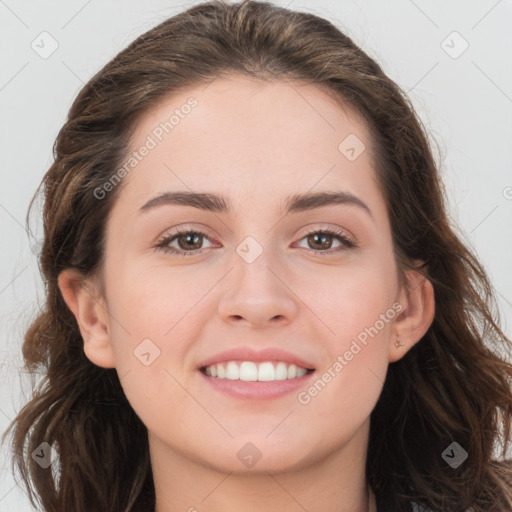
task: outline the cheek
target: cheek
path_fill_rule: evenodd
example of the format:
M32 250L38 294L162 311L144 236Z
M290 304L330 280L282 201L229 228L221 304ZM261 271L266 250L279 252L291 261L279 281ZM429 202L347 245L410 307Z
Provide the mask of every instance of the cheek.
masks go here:
M384 256L380 261L376 258L372 265L367 261L335 269L331 268L321 272L309 273L312 277L307 279L303 277L297 281L297 294L303 297L305 302L330 329L326 329L326 333L330 331L333 338L340 340L340 349L346 341L356 337L366 329L376 324L377 330L383 334L388 332L395 314L392 306L397 290L397 284L393 260L386 261ZM385 316L383 324L381 315Z
M298 393L297 402L303 406L306 414L314 414L320 430L331 430L338 422L338 427L349 431L362 423L370 414L378 400L384 383L388 365L389 332L394 311L391 307L385 308L383 302L375 299L371 303L367 300L359 303L355 300L340 305L340 316L335 326L336 336L329 336L328 356L321 368L317 369L316 379ZM387 321L380 318L381 313Z
M142 262L129 268L126 264L111 268L108 299L110 316L111 339L116 358L116 367L120 377L127 376L123 383L127 395L145 408L150 406L163 389L179 388L172 376L182 383L189 368L189 355L204 326L215 314L214 304L205 300L205 293L219 280L209 272L182 268L158 267Z
M318 379L313 387L303 390L303 396L297 400L304 405L314 401L319 409L332 412L342 416L347 410L360 411L363 417L370 412L377 400L383 385L388 363L389 341L393 324L398 313L394 301L397 288L392 261L386 264L382 261L372 266L368 265L358 268L352 267L350 272L341 272L335 285L330 278L323 283L323 293L320 292L320 283L316 280L316 288L309 295L311 309L318 313L322 320L329 328L319 340L319 344L323 344L328 353L325 363L318 373Z
M118 268L111 274L111 287L112 292L109 297L109 308L113 317L118 318L134 336L148 337L152 335L160 339L170 333L178 324L187 322L188 314L204 297L206 292L215 282L211 275L200 270L188 271L179 267L144 265L143 261L140 265L125 266L124 269Z

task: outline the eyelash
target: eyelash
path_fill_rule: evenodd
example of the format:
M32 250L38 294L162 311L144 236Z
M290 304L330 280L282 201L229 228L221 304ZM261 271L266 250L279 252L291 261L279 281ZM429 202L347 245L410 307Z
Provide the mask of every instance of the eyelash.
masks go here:
M179 256L185 256L201 254L204 250L202 249L190 251L179 250L169 247L169 244L174 240L182 236L193 234L198 235L211 241L209 237L203 232L191 229L184 229L182 230L178 230L172 234L167 235L156 244L155 248L164 252L165 253L170 253ZM326 234L332 236L341 242L343 246L335 249L322 250L308 249L317 255L326 256L343 251L352 249L358 247L356 243L346 237L343 231L335 229L327 228L306 233L300 240L301 240L315 234Z

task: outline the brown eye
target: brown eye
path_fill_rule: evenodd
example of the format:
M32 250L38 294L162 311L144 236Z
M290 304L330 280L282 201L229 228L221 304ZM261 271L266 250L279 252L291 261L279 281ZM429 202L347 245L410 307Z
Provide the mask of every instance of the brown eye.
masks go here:
M172 234L166 235L155 247L159 250L181 256L194 255L202 253L204 248L203 245L205 239L210 241L210 238L205 234L201 232L193 230L185 230L183 231L176 231Z
M308 243L312 249L317 250L323 250L331 248L332 244L333 235L324 233L315 233L308 236Z
M187 233L175 237L178 241L178 245L180 249L185 250L195 250L201 248L203 235L195 233Z
M204 240L212 241L207 235L199 231L191 230L177 231L172 234L167 235L154 247L160 250L180 256L191 256L201 254L206 248L202 247ZM302 238L301 241L305 240L308 247L302 247L320 255L329 255L357 247L356 243L348 238L342 230L337 231L335 230L325 229L309 233ZM338 246L333 247L333 242L338 242Z
M328 256L357 247L357 243L348 238L348 237L343 230L322 229L312 232L304 236L301 241L305 241L306 247L302 247L311 251L315 254ZM333 246L333 242L337 243L337 246Z

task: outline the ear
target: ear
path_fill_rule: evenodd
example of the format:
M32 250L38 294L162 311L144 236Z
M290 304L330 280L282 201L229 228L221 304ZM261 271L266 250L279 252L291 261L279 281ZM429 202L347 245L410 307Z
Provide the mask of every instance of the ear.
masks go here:
M110 328L108 312L105 301L99 292L97 284L84 278L82 274L73 269L65 269L59 274L58 284L64 299L67 305L75 317L84 341L84 351L89 360L98 366L106 368L112 368L116 366L115 356L112 346L109 333Z
M431 325L434 318L435 310L435 302L433 286L429 280L416 271L405 271L405 284L402 286L399 294L398 303L402 308L395 321L389 347L389 362L393 362L402 358L424 335L428 330Z

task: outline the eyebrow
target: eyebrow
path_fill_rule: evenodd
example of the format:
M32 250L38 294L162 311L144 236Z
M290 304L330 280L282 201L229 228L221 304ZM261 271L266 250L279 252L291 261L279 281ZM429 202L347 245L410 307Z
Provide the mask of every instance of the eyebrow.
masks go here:
M139 214L163 205L173 205L188 206L211 212L230 214L232 211L230 201L223 196L209 193L199 193L187 191L170 191L159 195L146 202L139 210ZM346 204L358 207L364 211L373 218L371 211L367 205L360 199L351 193L347 192L317 192L292 195L286 198L283 209L285 214L307 211L327 206L338 204Z

